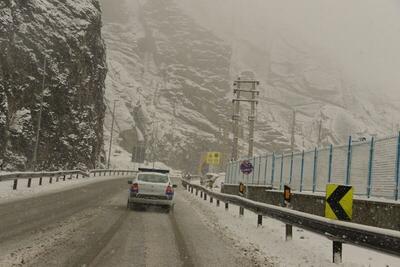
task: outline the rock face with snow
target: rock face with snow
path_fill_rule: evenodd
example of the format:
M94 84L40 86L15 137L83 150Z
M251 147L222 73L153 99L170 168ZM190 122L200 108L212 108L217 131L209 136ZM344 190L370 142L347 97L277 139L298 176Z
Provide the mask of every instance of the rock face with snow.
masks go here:
M79 167L94 168L101 154L103 143L103 125L105 109L104 100L104 82L106 74L105 48L101 35L101 10L97 0L44 0L38 1L6 0L0 2L0 156L3 169L16 169L20 170L31 169L41 103L43 108L37 160L38 169L69 169Z
M229 137L231 105L226 95L230 91L229 70L230 49L222 40L198 25L189 17L183 14L174 4L173 0L130 1L120 1L102 0L104 15L104 27L103 34L107 44L109 73L106 83L107 87L106 96L112 111L112 100L119 100L116 108L117 130L120 136L116 140L123 149L130 152L135 145L142 143L146 145L147 159L162 161L173 167L189 170L196 170L202 155L208 151L222 151L226 156L229 152ZM110 128L111 121L109 115L106 124L107 134Z

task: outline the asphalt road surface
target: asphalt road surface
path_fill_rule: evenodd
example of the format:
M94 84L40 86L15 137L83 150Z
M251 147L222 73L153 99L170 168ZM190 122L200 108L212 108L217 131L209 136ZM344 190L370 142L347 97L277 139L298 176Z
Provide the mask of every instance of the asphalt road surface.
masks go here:
M181 187L176 190L176 203L174 211L170 213L156 207L138 210L127 210L126 205L128 185L127 178L100 182L68 190L3 204L0 205L0 266L253 266L255 262L245 258L240 251L203 222L181 194L186 194Z

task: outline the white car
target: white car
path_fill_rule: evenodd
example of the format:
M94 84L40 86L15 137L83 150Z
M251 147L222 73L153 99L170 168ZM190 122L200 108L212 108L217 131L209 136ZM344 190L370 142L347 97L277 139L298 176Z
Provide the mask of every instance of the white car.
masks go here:
M139 168L139 172L133 180L129 180L127 184L130 184L129 195L127 203L127 208L133 208L134 206L139 204L144 205L157 205L166 207L168 211L173 208L174 204L174 189L178 185L173 185L170 179L169 174L169 170L150 169L144 168Z

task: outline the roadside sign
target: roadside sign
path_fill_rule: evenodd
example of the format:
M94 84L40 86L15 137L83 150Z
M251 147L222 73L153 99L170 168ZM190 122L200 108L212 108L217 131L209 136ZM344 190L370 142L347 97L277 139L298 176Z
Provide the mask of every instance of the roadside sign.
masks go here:
M200 170L202 175L204 175L208 173L209 171L209 165L208 163L204 161L201 165Z
M253 167L252 163L248 160L243 160L240 165L240 168L241 172L247 175L251 173L252 173L253 169Z
M219 165L220 163L221 153L219 152L208 152L207 154L206 161L208 164L215 165Z
M239 185L239 193L243 195L244 194L246 189L244 184L241 182Z
M351 186L332 184L327 184L326 188L326 192L325 217L332 219L347 221L351 221L352 217L353 197L353 187Z
M286 202L290 202L291 200L291 188L289 186L285 185L284 186L284 199Z

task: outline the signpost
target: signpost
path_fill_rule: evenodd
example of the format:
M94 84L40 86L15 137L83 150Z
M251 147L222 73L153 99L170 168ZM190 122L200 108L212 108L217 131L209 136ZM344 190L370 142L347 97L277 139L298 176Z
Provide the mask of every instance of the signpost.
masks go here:
M351 221L352 217L353 195L353 188L352 186L332 184L327 184L326 189L325 217L336 220ZM342 263L342 240L333 240L333 263Z
M325 213L325 217L336 220L351 221L352 217L353 195L353 187L351 186L332 184L328 184L326 188L326 198Z
M239 185L239 193L240 195L244 195L244 194L246 190L245 185L241 182Z
M284 200L286 203L286 204L290 203L291 199L291 188L289 186L285 185L284 186Z

